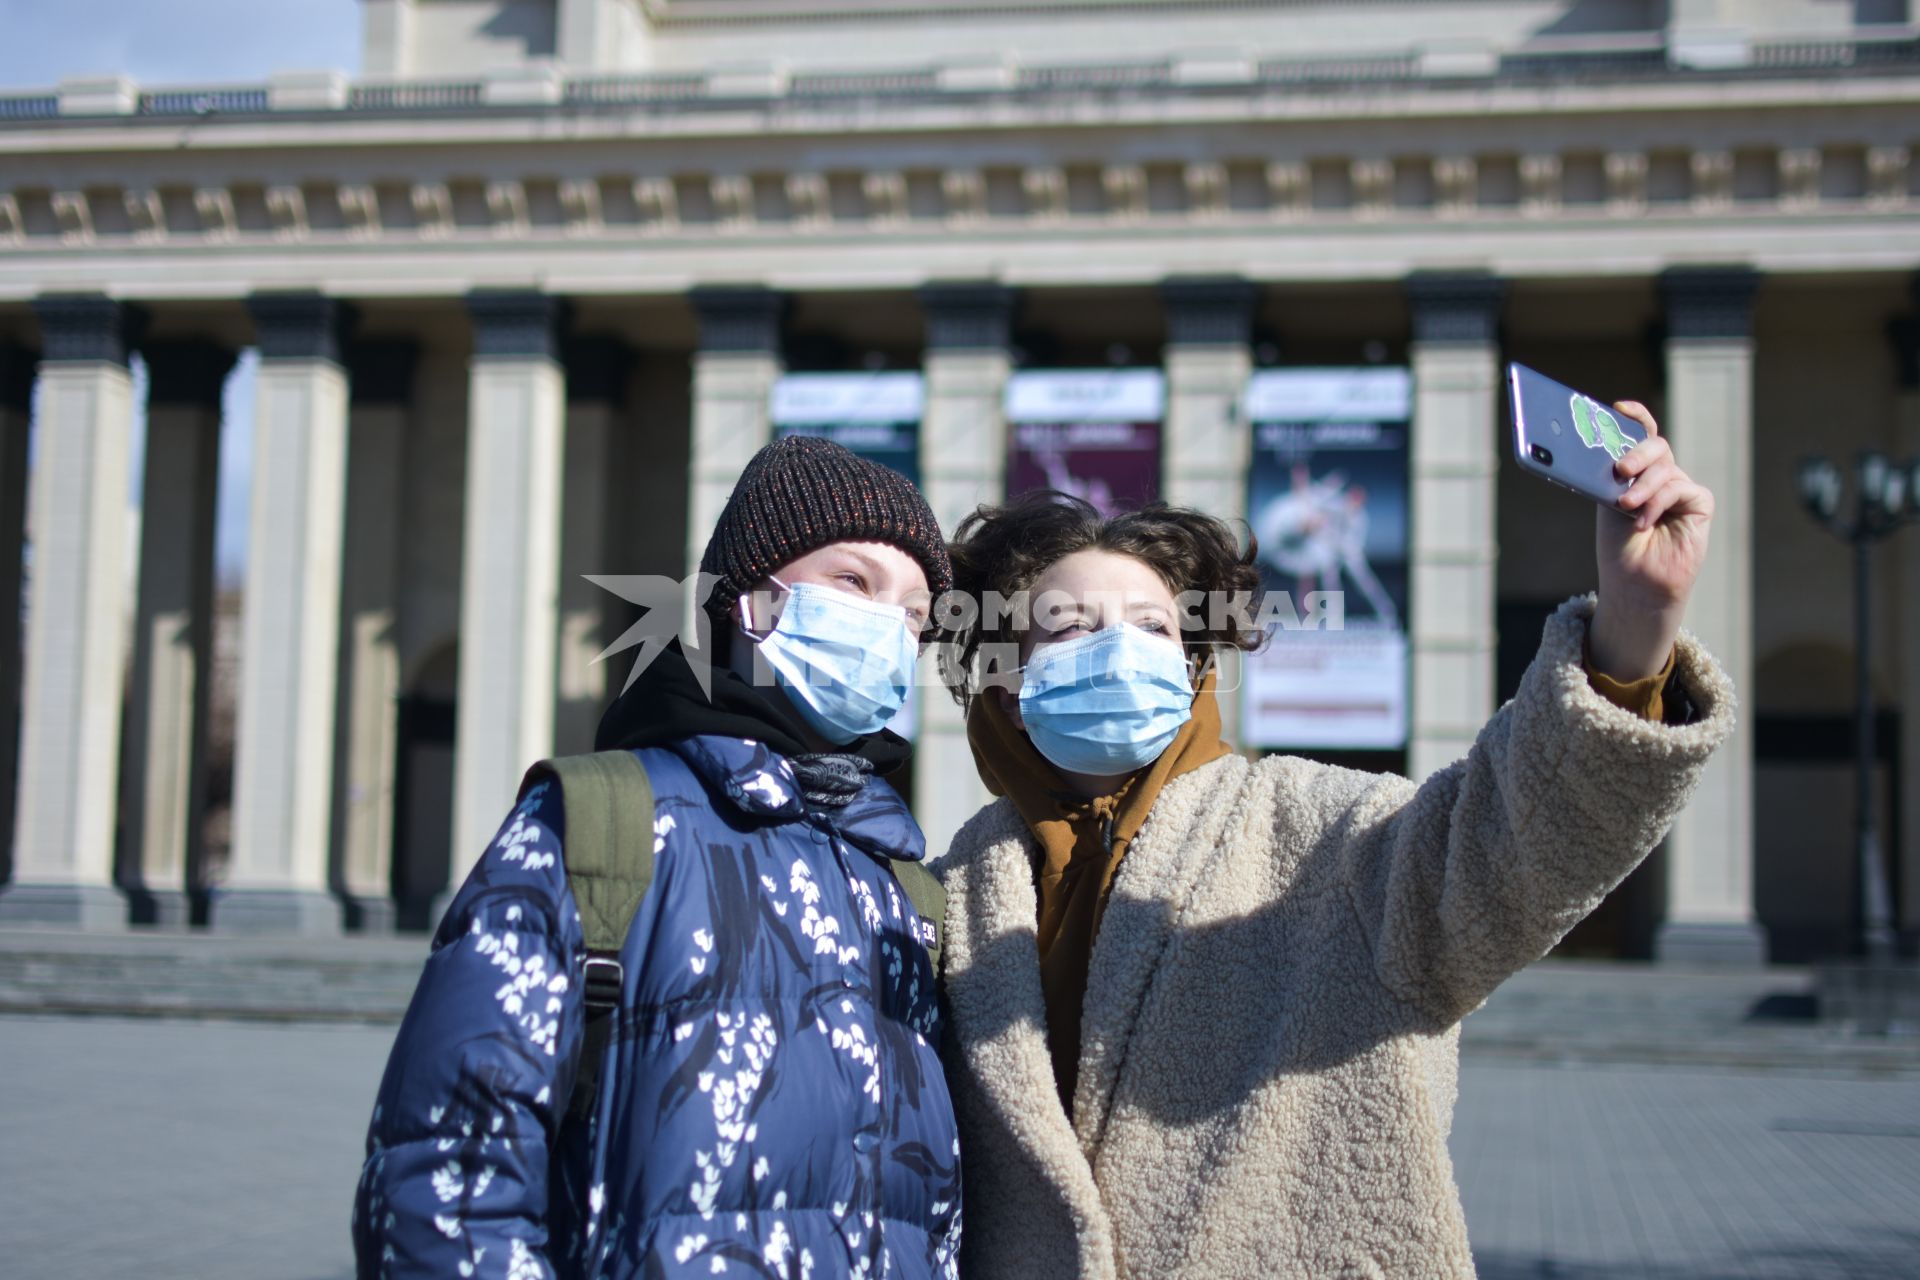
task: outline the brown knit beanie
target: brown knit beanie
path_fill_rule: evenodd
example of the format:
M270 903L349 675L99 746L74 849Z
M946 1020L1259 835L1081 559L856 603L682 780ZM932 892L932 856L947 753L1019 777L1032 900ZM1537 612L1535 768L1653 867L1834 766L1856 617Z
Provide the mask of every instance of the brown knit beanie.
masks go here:
M952 587L952 569L937 521L919 490L901 474L820 437L794 436L782 438L760 449L745 467L717 523L699 568L721 579L705 604L717 621L723 619L734 601L783 565L826 544L843 541L874 541L898 547L922 565L935 600Z

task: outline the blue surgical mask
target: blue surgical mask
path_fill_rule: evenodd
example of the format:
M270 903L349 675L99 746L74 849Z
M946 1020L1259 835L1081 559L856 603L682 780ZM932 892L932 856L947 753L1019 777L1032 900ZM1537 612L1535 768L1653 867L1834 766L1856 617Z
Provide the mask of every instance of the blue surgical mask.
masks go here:
M863 599L835 589L803 583L792 586L775 628L763 637L754 637L777 682L807 723L826 740L840 746L877 732L900 711L911 689L919 649L904 608ZM742 597L742 618L749 613Z
M1019 701L1021 716L1031 742L1044 757L1063 771L1097 776L1127 774L1152 762L1167 748L1190 717L1194 694L1182 646L1123 623L1086 636L1040 647L1025 664Z

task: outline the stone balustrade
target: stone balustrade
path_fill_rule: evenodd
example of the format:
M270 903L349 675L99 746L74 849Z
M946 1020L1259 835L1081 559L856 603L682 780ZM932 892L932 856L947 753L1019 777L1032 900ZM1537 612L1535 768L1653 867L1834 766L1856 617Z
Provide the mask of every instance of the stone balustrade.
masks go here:
M1573 85L1650 80L1911 75L1920 65L1920 26L1909 24L1757 37L1708 57L1656 30L1536 37L1515 48L1456 41L1394 53L1374 51L1310 56L1248 49L1210 49L1132 61L1026 64L1010 57L965 60L934 66L791 70L777 63L619 73L567 74L558 64L538 61L473 78L348 81L335 72L287 72L266 83L142 88L124 76L69 79L54 89L0 94L0 129L60 119L127 117L139 119L442 113L493 109L570 111L643 107L671 111L728 110L744 103L873 100L892 101L1115 94L1212 95L1228 90L1274 93L1443 90L1489 85Z

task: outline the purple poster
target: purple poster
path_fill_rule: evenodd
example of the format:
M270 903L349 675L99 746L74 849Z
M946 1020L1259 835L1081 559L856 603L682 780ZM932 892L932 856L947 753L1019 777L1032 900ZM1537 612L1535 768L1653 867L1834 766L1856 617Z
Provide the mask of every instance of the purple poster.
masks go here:
M1006 493L1012 498L1034 489L1054 489L1085 499L1105 517L1142 506L1159 498L1164 380L1157 369L1018 372L1008 383L1006 406L1010 445Z

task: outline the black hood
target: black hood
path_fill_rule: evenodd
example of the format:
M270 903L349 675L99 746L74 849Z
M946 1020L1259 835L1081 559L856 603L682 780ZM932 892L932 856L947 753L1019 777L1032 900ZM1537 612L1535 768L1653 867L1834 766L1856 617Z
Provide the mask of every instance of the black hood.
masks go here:
M703 692L677 640L655 657L644 672L604 713L596 734L595 751L626 750L667 745L694 736L722 736L756 741L787 757L809 754L805 723L783 694L774 689L759 690L727 666L717 664L711 672L711 698ZM887 775L905 764L911 753L910 745L895 733L883 730L840 749L873 762L876 774Z

